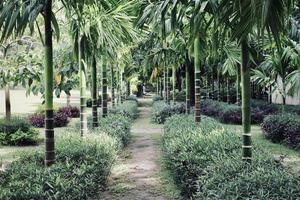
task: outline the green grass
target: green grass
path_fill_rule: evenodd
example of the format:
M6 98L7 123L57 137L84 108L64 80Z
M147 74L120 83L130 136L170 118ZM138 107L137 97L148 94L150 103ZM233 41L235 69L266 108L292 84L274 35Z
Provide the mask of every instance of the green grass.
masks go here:
M265 149L276 157L276 159L283 159L283 163L287 166L290 167L298 172L300 172L300 152L299 152L288 147L282 144L277 144L270 141L265 138L259 125L252 125L251 128L252 138L253 144L257 144L262 146L266 148ZM232 125L224 124L224 126L233 130L241 134L242 126L240 125Z

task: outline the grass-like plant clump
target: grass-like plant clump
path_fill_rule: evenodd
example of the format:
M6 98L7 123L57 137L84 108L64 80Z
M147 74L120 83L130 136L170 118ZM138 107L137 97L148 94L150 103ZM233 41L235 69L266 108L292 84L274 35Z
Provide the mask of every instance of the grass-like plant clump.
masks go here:
M264 151L261 146L254 146L254 154L252 164L248 164L242 161L241 156L241 138L237 134L225 129L217 122L209 118L203 118L201 124L195 124L192 118L185 115L177 115L168 119L164 126L164 133L162 141L163 148L166 167L170 170L176 183L181 189L184 196L195 199L297 199L300 194L300 177L292 172L277 161L275 161L271 155Z
M114 108L111 108L109 111L109 113L116 114L120 114L124 116L128 117L132 119L136 119L138 112L138 104L137 99L131 99L124 101L122 104L118 105Z
M104 133L98 134L89 134L82 138L77 134L65 132L58 137L56 141L56 163L50 167L45 167L43 162L44 154L42 149L35 152L24 154L19 160L12 163L6 170L0 174L0 200L26 200L30 199L34 200L47 199L72 199L76 200L87 199L99 191L99 188L105 185L113 163L119 150L118 142L113 138Z
M29 145L36 144L38 140L39 131L38 131L31 126L27 121L28 120L18 117L14 117L9 120L4 119L0 119L0 144L5 145Z
M185 113L185 105L180 103L173 104L173 103L168 104L163 101L154 101L152 109L152 115L151 117L153 122L160 124L163 124L166 120L167 118L176 114L180 114Z

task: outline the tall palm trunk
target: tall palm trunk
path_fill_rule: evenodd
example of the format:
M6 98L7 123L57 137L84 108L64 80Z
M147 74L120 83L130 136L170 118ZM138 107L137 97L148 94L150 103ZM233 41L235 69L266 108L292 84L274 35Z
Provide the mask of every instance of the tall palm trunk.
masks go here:
M229 78L226 78L226 83L227 89L226 93L227 91L227 103L230 104L230 89Z
M115 79L114 69L115 68L111 67L111 93L112 103L112 107L115 107L115 87L114 80L115 82L114 78Z
M200 37L198 34L194 42L194 46L195 72L195 122L200 122L201 120L201 99L200 82L200 71L201 69L200 64L201 66L200 59Z
M45 67L44 71L45 75L45 162L46 167L52 165L55 161L55 149L54 132L54 128L53 97L53 55L52 32L51 22L52 14L52 0L46 0L45 5L45 12L44 16L45 28L45 47L44 45L45 52Z
M92 75L92 108L93 128L98 127L98 112L97 107L98 109L97 92L97 63L95 58L93 58L92 65L92 72L91 77Z
M83 63L83 48L84 50L83 43L83 39L79 31L78 43L79 57L78 55L79 63L79 69L80 95L80 132L81 136L87 134L87 122L86 103L86 68L84 64Z
M237 80L236 85L236 104L239 105L240 105L241 101L240 103L240 78L241 74L240 71L240 67L237 67L237 77L236 82Z
M269 103L272 103L272 86L270 84L269 89Z
M167 102L167 73L166 66L164 66L163 70L164 76L164 81L163 79L164 82L163 87L164 91L163 89L164 92L163 93L164 101Z
M218 69L217 72L217 79L218 85L217 100L220 101L221 101L221 88L220 73Z
M175 95L176 81L176 70L174 65L172 68L172 89L173 91L172 96L172 100L174 104L175 102Z
M127 97L130 96L131 92L131 90L130 81L128 79L127 84Z
M106 117L108 112L107 103L107 96L108 98L107 89L107 62L105 57L103 55L102 71L102 116L105 117Z
M67 94L67 105L69 108L71 100L70 98L72 96L69 94Z
M249 56L249 52L247 39L244 39L241 44L242 56L241 76L242 90L242 113L243 135L243 147L242 145L243 153L243 160L248 161L246 162L251 162L252 156L251 135L251 113L250 102L251 94L250 75Z
M11 108L10 93L10 89L8 84L6 87L5 85L5 116L6 120L10 121L11 119Z
M167 103L170 104L170 95L171 97L170 92L170 88L171 90L170 83L170 79L171 75L170 77L170 71L168 66L166 69L167 78L166 76L167 80L166 78L167 84L166 82L167 88L166 86L167 94Z
M187 62L186 61L185 67L186 85L186 113L189 114L190 112L190 105L191 107L190 102L190 79L189 66Z
M123 71L120 71L120 103L122 104L124 101L124 86L123 75Z
M160 92L160 96L163 97L163 81L161 80L162 78L159 79Z

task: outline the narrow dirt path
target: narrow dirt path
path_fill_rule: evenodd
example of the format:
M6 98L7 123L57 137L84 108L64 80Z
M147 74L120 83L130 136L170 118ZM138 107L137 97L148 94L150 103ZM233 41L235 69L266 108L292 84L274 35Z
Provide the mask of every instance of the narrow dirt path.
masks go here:
M131 130L133 137L133 141L124 151L118 160L117 163L113 169L112 174L109 180L107 191L100 194L98 199L113 200L168 200L165 196L162 182L159 175L160 166L158 166L157 161L159 154L157 140L160 136L162 132L161 126L151 124L150 114L151 116L151 108L148 106L151 101L150 99L142 99L140 102L141 106L139 108L139 118L135 121Z

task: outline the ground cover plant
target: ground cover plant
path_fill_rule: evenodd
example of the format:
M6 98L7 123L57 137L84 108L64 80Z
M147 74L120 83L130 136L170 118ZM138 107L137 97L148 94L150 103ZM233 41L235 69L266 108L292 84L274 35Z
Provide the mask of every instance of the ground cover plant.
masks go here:
M82 138L77 134L66 132L58 137L56 143L56 163L50 167L45 168L43 157L44 153L41 148L40 150L22 155L20 159L11 163L5 171L0 173L0 200L26 200L31 199L35 200L46 199L87 199L97 192L101 187L105 186L107 178L110 172L118 151L119 151L119 143L113 138L104 133L89 134Z
M273 142L278 143L284 143L289 146L293 148L299 149L300 145L300 117L296 115L290 114L278 114L276 115L271 115L265 118L261 126L265 137Z
M166 167L172 172L175 181L182 191L183 195L196 199L292 199L296 199L300 194L300 177L294 173L277 161L260 146L255 146L254 151L255 158L250 166L240 159L242 154L240 146L241 138L235 133L224 128L216 121L205 117L200 124L195 124L192 118L185 115L175 115L167 120L164 126L164 134L162 140L162 146L164 153Z
M151 117L153 122L160 124L163 124L166 120L169 117L176 114L180 114L185 113L185 105L181 103L175 103L177 104L172 103L168 104L163 101L159 100L160 101L155 101L153 102L152 111Z
M110 109L109 112L109 113L116 114L120 114L124 116L129 117L131 119L135 119L137 117L138 111L138 103L136 99L135 98L133 99L127 100L122 103L123 104L118 105L115 107Z
M39 131L35 129L28 123L26 119L18 117L14 117L9 120L4 119L0 119L0 144L5 145L32 145L37 143L38 139Z

